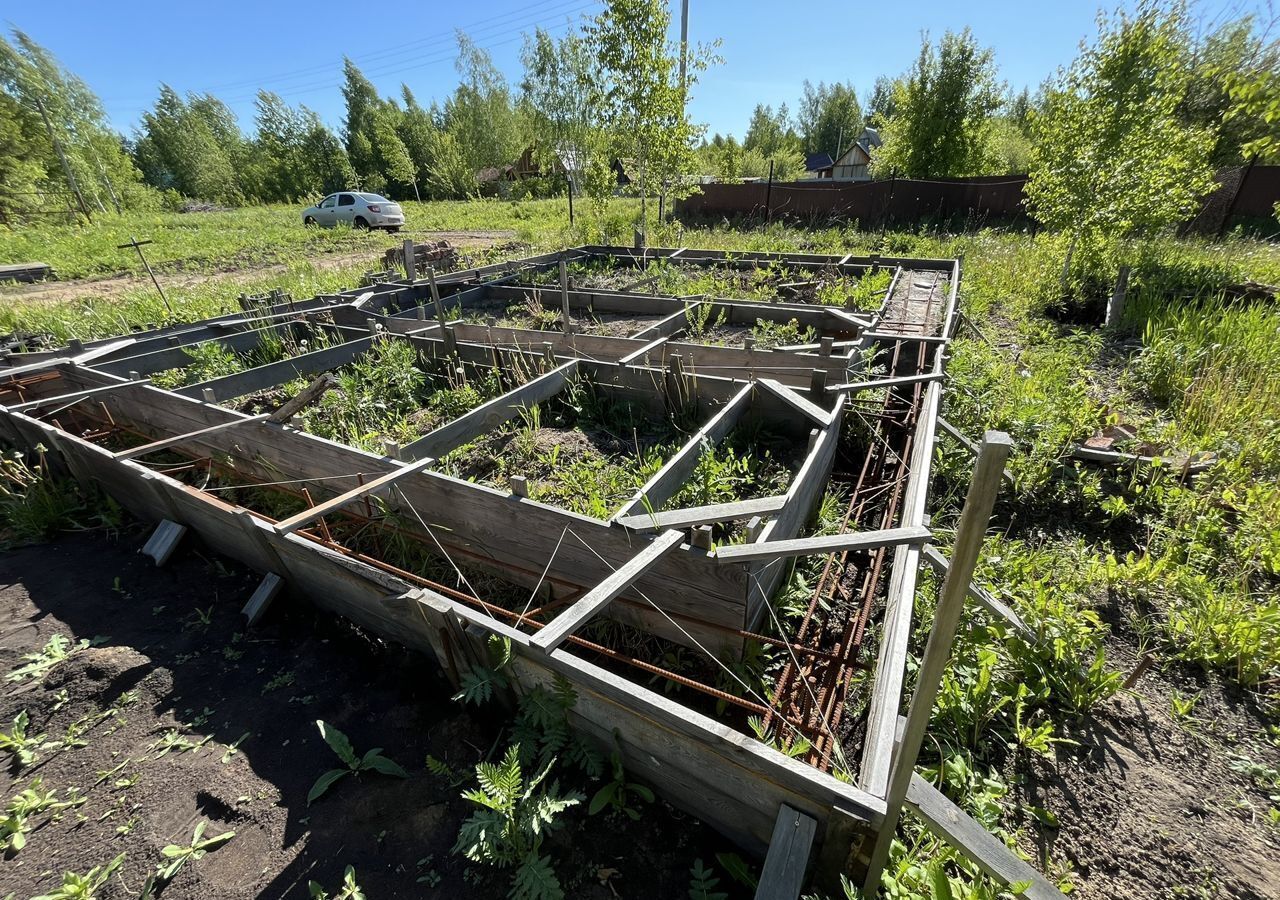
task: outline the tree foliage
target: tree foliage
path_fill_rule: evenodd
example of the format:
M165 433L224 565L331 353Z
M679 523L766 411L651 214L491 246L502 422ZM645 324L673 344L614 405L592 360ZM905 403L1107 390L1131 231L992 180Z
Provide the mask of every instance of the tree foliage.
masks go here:
M174 190L185 196L237 205L246 199L236 163L243 160L241 149L242 138L228 109L213 96L192 94L185 100L170 86L162 85L155 107L143 114L140 135L135 145L135 157L148 182L160 188Z
M819 84L815 86L806 79L803 86L803 94L795 116L804 153L829 153L834 159L850 148L863 128L863 115L855 90L847 83Z
M453 95L446 101L444 109L444 126L453 136L462 155L477 169L511 164L526 149L527 133L507 82L494 65L487 51L477 47L464 33L458 32L459 55L456 64L461 80Z
M599 106L615 157L634 162L641 199L641 223L645 222L646 198L655 185L663 186L674 197L684 196L693 188L681 177L691 172L694 164L693 142L701 132L688 118L686 104L689 87L696 82L697 74L717 60L713 47L698 45L687 49L686 83L680 84L676 46L667 39L671 16L666 0L611 0L605 9L584 27L584 41L600 65Z
M1205 128L1186 124L1180 115L1192 78L1186 55L1186 20L1179 9L1165 10L1153 2L1143 2L1134 13L1099 18L1099 36L1058 79L1048 94L1044 109L1030 115L1034 142L1032 172L1027 188L1029 208L1047 226L1070 233L1073 243L1118 240L1150 234L1188 216L1196 199L1212 187L1212 170L1204 149L1212 145L1213 135Z
M978 174L984 167L988 122L1001 104L1001 89L997 83L992 50L980 48L969 28L959 33L948 31L935 48L925 36L915 66L896 85L892 101L893 111L882 129L883 146L873 155L876 170L914 178L948 178Z
M1256 22L1251 16L1225 23L1186 51L1190 56L1189 83L1179 112L1188 125L1209 131L1213 136L1208 158L1215 167L1241 165L1255 156L1266 158L1273 157L1278 145L1275 139L1280 122L1280 101L1273 106L1263 99L1269 94L1273 101L1280 100L1280 49L1275 42L1266 43L1256 30Z
M536 160L543 172L553 172L560 165L572 179L575 192L592 197L601 213L617 183L611 167L611 142L602 122L602 93L599 88L601 73L599 61L591 52L582 34L570 30L557 42L543 29L526 38L522 55L524 74L521 84L521 101L526 111Z
M83 81L63 68L48 51L19 30L12 31L12 41L0 37L0 224L61 210L76 210L79 204L74 199L77 191L84 200L86 212L105 212L110 208L154 206L157 196L140 184L141 175L124 149L122 138L109 128L99 100Z

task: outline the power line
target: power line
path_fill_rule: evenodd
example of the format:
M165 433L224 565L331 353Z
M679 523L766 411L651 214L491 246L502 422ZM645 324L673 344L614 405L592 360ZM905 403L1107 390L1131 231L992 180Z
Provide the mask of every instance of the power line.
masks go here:
M401 44L393 45L378 51L353 58L362 68L366 65L379 65L386 59L421 52L423 48L451 43L458 29L470 35L479 34L497 29L503 31L510 27L528 27L510 20L503 23L502 19L521 19L535 8L549 4L553 8L541 10L537 13L538 17L563 14L557 7L574 5L582 0L539 0L539 2L515 9L496 17L480 20L447 32L439 32ZM259 78L214 84L207 89L211 91L297 80L319 72L331 71L332 63L325 63Z
M415 63L411 65L394 67L389 69L364 72L367 77L376 78L399 74L406 72L451 62L455 59L456 51L450 51L437 57ZM303 94L340 89L344 81L327 80L293 88L279 93L283 97L295 97ZM482 46L477 45L478 49L486 50L513 43L522 39L524 33L518 33L504 40L491 42ZM220 98L229 103L249 102L257 97L257 91L244 95ZM557 29L548 29L552 34L557 33ZM573 27L571 22L563 28ZM596 5L592 3L582 8Z
M535 18L504 22L492 18L460 29L470 35L493 31L489 37L497 37L513 28L520 29L513 37L476 46L482 49L505 45L521 38L527 29L598 6L602 0L591 0L585 4L580 0L540 0L540 2L509 12L506 16L519 18L536 7L551 3L550 8L539 10ZM274 91L282 96L293 96L341 86L341 81L335 82L331 79L306 81L317 73L334 70L335 64L321 64L258 79L249 79L209 86L195 93L210 93L232 87L249 86L255 88L251 93L235 92L230 96L219 98L229 103L247 102L255 98L260 88L271 85L304 80L300 83ZM396 45L402 49L389 49L353 59L367 76L374 78L427 67L452 60L457 54L451 49L438 56L434 49L426 60L417 59L406 66L403 62L382 63L366 69L362 62L379 57L405 56L421 52L423 47L452 41L456 33L442 33L409 43L416 46ZM115 103L144 101L122 101L119 97L110 99ZM484 21L493 23L484 26Z

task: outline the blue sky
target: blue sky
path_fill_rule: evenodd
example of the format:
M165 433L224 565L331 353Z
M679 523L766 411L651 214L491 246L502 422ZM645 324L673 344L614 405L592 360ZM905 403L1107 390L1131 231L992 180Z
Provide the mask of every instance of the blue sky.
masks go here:
M12 0L0 19L29 33L100 94L114 127L130 134L143 111L153 103L162 80L180 91L211 91L230 104L246 130L252 129L253 96L259 86L274 90L291 103L305 103L336 129L344 113L339 87L343 54L353 57L383 93L398 95L401 81L407 82L422 103L448 95L456 82L454 28L464 28L514 83L520 77L520 34L540 25L559 33L573 20L601 9L599 0L493 0L483 3L226 0L210 3L139 0L123 3ZM916 57L922 30L935 35L969 25L981 43L994 49L1002 78L1017 88L1038 86L1050 73L1073 58L1081 39L1093 35L1097 5L1087 0L1061 0L1055 3L1002 0L795 4L749 0L690 0L690 41L721 39L724 64L705 73L690 105L694 120L708 125L708 131L742 135L755 103L796 105L804 81L849 81L865 97L877 75L903 73ZM1204 0L1204 13L1215 19L1226 9L1256 6L1265 0ZM677 20L680 0L671 0Z

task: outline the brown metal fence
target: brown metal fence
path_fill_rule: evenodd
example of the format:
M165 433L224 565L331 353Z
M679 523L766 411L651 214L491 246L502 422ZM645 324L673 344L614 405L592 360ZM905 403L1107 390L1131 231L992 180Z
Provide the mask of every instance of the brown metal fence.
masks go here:
M837 182L816 180L784 183L720 184L703 185L700 192L679 202L676 213L692 218L711 217L785 218L814 221L833 219L855 220L865 225L947 219L976 223L1028 219L1024 204L1026 176L1013 175L958 179L917 180L896 178L867 182ZM1199 211L1185 229L1209 234L1222 230L1230 221L1249 218L1269 218L1280 199L1280 166L1255 166L1224 169L1218 173L1219 187L1205 198Z

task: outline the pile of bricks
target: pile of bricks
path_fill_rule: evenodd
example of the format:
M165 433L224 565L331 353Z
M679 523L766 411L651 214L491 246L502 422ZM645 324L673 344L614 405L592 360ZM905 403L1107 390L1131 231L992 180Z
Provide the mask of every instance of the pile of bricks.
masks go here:
M457 265L457 252L446 240L432 242L414 243L415 277L424 276L429 266L440 272L451 271ZM402 245L387 250L383 258L384 267L389 270L393 269L404 271L404 250Z

